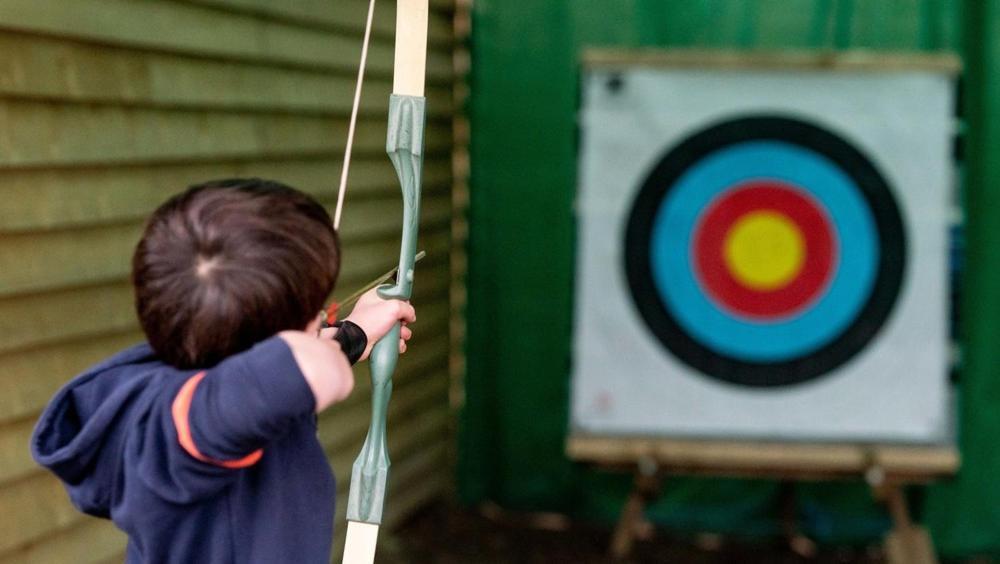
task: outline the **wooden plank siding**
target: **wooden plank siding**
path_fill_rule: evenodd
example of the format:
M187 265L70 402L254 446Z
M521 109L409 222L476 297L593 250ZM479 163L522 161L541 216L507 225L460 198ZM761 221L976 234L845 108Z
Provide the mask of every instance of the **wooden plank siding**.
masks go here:
M0 563L121 562L126 538L109 523L82 515L72 508L59 481L32 463L27 446L33 425L46 402L70 377L103 358L142 339L134 313L128 275L130 258L146 217L169 196L198 181L229 176L271 177L308 191L331 209L335 202L367 3L363 0L5 0L0 3L0 515ZM390 409L389 438L393 472L386 524L391 527L450 487L451 394L454 387L455 284L465 279L456 266L456 194L465 184L454 168L456 92L454 6L451 0L432 0L428 70L429 113L420 247L429 254L418 266L414 298L419 318L409 353L401 359ZM394 1L379 0L342 230L344 269L335 295L344 295L396 264L402 209L398 181L384 152L387 107L393 65ZM371 407L368 368L361 366L352 398L320 416L320 437L338 477L336 561L341 551L349 468L365 436Z

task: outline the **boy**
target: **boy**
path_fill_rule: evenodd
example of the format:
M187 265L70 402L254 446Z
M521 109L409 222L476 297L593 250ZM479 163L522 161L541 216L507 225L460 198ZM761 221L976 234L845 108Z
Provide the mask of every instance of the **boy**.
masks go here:
M137 313L148 343L126 350L75 378L56 395L37 424L31 445L33 457L63 480L75 506L85 513L111 519L129 535L126 562L329 563L333 529L335 481L316 434L316 414L349 395L354 383L350 362L366 359L372 347L396 322L415 322L414 310L408 303L381 300L372 292L365 295L339 328L319 330L319 314L338 277L340 258L338 238L327 212L309 196L272 181L235 179L199 185L165 203L153 214L132 260ZM412 332L404 326L399 348L402 353Z

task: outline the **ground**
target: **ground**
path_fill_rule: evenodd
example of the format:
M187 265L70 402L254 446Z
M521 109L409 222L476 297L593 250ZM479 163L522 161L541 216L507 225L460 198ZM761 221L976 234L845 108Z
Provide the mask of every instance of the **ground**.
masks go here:
M530 518L487 508L478 510L460 509L444 503L431 507L417 515L392 535L388 535L379 553L379 562L385 564L536 564L609 564L616 561L606 556L611 531L605 526L571 523L557 516L534 516ZM822 564L846 563L871 564L883 562L880 546L824 549L810 559L797 555L782 542L748 544L734 542L708 535L683 539L657 530L651 539L637 543L632 556L626 562L632 564L662 563L703 564L788 564L799 563Z

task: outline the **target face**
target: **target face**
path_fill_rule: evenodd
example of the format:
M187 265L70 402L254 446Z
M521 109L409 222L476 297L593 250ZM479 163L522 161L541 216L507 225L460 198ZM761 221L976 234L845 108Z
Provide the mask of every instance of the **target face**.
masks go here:
M733 119L705 128L669 150L647 177L632 206L627 224L625 266L632 297L650 331L678 358L704 375L744 386L782 386L808 381L829 373L864 349L883 325L895 305L904 276L906 245L900 211L885 179L862 153L834 133L805 121L775 116Z

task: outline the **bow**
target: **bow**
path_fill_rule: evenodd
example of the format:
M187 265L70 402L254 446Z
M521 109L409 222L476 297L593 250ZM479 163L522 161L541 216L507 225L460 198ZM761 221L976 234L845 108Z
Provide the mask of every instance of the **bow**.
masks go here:
M418 229L426 115L426 100L424 93L429 5L427 0L397 0L396 36L393 92L390 98L388 118L387 152L400 180L403 200L403 223L397 279L395 283L380 286L376 292L384 299L407 300L411 298ZM399 355L400 324L398 323L375 345L369 358L372 383L372 409L370 425L362 450L353 464L347 510L348 527L343 560L345 564L373 563L379 526L382 520L390 465L386 440L387 409L392 389L392 378ZM360 92L360 79L364 66L362 62L356 99Z

